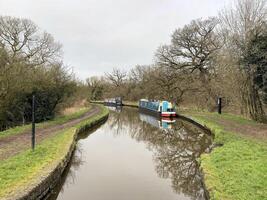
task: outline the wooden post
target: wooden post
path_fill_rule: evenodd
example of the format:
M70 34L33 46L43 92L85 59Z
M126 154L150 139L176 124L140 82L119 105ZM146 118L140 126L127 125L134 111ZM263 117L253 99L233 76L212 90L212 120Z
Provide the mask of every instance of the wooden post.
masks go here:
M35 148L35 95L33 95L32 98L32 139L31 137L32 141L32 150L36 149Z
M222 112L222 99L220 96L218 99L218 114L221 114Z

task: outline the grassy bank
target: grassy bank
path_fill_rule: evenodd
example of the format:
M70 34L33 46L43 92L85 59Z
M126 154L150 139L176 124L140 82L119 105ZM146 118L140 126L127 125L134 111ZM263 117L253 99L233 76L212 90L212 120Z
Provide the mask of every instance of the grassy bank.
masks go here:
M123 106L136 107L138 107L139 106L137 101L123 101Z
M138 107L138 101L123 101L123 106L136 107ZM104 101L91 101L91 103L102 104L104 104Z
M90 100L90 103L100 104L104 104L104 101L100 100Z
M108 110L101 105L101 112L83 121L74 127L70 128L64 129L58 132L52 137L45 140L40 144L36 147L35 151L28 150L6 160L0 161L0 199L5 199L8 197L13 196L17 193L26 189L35 183L38 183L42 177L44 177L54 168L62 161L69 149L72 144L77 131L81 130L85 125L88 127L94 123L108 114Z
M215 143L223 144L223 146L215 148L210 154L204 154L201 158L201 166L204 173L205 183L210 195L211 199L221 200L225 199L230 200L262 200L267 199L267 145L266 140L257 139L252 137L243 136L242 132L234 131L230 131L231 127L227 127L227 132L226 127L217 122L222 120L231 122L241 127L245 125L255 128L261 124L243 118L239 116L228 114L219 115L215 113L199 113L195 112L185 114L201 124L206 126L212 130L215 135ZM234 130L237 130L236 126Z
M78 109L77 112L59 116L55 117L53 120L45 121L47 122L38 123L36 124L36 128L44 128L55 125L62 124L68 121L73 119L78 118L90 110L90 106L88 107L83 107ZM19 134L24 132L25 131L31 130L31 124L28 124L28 125L13 127L15 128L11 128L5 131L0 132L0 138L3 138L7 136Z

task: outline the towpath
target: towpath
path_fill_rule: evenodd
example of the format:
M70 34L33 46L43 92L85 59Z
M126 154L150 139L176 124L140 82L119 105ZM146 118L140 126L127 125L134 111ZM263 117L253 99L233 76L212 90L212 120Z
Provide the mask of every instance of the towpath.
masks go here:
M26 150L30 148L31 148L31 130L28 130L21 133L0 138L0 161L6 159ZM60 130L74 126L84 120L100 112L100 108L98 106L92 105L91 109L80 117L73 119L62 124L57 125L53 125L43 128L37 128L36 131L36 143L37 145L45 139L50 137L54 135Z
M202 112L186 112L183 114L187 115L185 116L200 117L216 124L223 128L226 131L228 131L242 135L246 137L253 138L260 140L267 141L267 124L258 123L251 120L245 119L244 118L232 115L226 114L219 115L214 113Z

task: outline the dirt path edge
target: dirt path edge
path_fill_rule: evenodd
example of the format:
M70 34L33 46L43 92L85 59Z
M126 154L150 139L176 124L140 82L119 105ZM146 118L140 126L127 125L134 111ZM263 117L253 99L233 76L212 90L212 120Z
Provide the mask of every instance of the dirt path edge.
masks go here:
M49 195L53 189L57 184L60 181L62 174L67 166L71 158L76 146L78 135L79 134L85 131L93 128L103 123L107 120L109 114L107 113L106 115L102 116L98 119L89 124L84 125L84 126L77 130L73 138L73 141L65 155L63 159L59 161L57 165L53 168L49 170L49 172L44 175L40 178L37 183L34 183L34 184L27 187L27 189L22 192L12 195L13 196L6 199L9 200L14 200L12 199L21 200L41 200L46 199L50 196Z

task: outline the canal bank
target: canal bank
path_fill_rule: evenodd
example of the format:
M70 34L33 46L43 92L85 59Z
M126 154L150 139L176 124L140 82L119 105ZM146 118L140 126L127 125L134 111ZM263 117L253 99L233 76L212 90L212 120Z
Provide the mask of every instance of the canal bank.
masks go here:
M206 127L215 135L215 139L209 153L203 154L199 160L204 176L204 182L209 194L210 199L225 199L232 200L239 199L241 200L246 199L257 200L267 199L267 133L267 125L258 123L251 120L245 119L241 116L234 115L225 113L221 115L215 113L187 110L182 112L183 115L191 121Z
M139 107L138 102L128 101L123 101L122 106L130 107L137 108ZM104 104L104 101L90 101L91 103L100 104Z
M62 178L61 184L54 191L48 200L95 199L103 200L112 198L118 200L132 200L136 199L143 200L151 199L155 200L166 199L170 200L183 199L183 200L196 199L205 200L205 190L203 186L201 173L199 169L198 159L201 154L208 150L212 142L212 136L201 129L186 121L178 119L170 123L139 112L136 108L123 107L122 109L115 109L110 112L108 121L95 131L84 134L78 142L76 150L68 170Z
M93 127L107 119L108 111L104 106L92 106L92 109L85 113L75 117L75 119L65 123L57 125L55 131L52 136L40 141L34 151L28 149L15 155L0 161L0 199L41 199L55 186L71 157L72 153L75 148L77 135L82 132ZM9 137L16 138L26 135L17 131L9 136L4 136L0 139L9 139ZM49 127L47 130L51 131L55 127ZM54 122L55 124L60 122Z
M190 111L182 113L195 121L209 128L215 135L214 144L214 148L210 153L202 155L200 161L204 176L204 181L207 189L212 200L234 200L238 199L243 200L266 200L267 198L267 125L258 123L235 115L227 114L220 115L216 113Z

